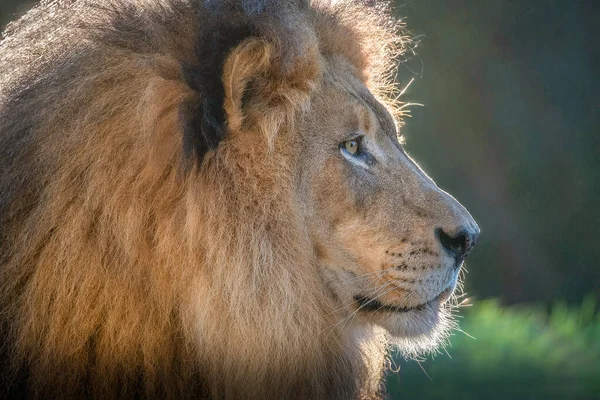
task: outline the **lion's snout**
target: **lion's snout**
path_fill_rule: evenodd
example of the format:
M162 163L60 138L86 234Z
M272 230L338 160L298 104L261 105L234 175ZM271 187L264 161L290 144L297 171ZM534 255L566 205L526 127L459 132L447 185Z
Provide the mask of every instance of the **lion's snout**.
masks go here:
M424 202L421 206L428 207L433 210L430 216L428 228L433 234L437 243L439 244L443 251L454 259L454 268L458 269L474 247L480 235L480 228L467 209L453 197L438 187L432 182L434 187L433 190L429 189L425 191ZM425 177L426 181L431 178Z

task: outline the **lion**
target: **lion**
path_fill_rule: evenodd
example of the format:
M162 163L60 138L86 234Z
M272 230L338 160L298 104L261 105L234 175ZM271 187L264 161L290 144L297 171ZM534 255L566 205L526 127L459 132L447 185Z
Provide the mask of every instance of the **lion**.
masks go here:
M408 354L429 351L444 341L453 325L447 306L463 262L475 243L480 229L465 208L441 189L408 157L399 138L400 119L389 96L394 61L410 46L404 30L382 2L284 0L48 0L8 27L0 47L0 353L3 396L41 398L375 399L384 396L382 379L388 366L387 348L395 343Z

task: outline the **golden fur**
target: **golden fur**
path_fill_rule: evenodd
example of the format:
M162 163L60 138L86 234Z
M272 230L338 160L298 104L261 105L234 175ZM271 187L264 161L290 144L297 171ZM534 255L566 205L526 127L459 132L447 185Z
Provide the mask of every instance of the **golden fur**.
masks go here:
M354 313L328 266L339 262L336 250L329 249L321 214L358 213L347 202L348 195L326 186L345 185L343 166L329 162L309 164L318 151L308 147L317 130L337 132L335 108L355 109L366 129L377 124L371 112L343 97L345 87L365 85L375 92L387 91L390 55L404 44L383 8L313 2L310 6L281 2L281 15L267 16L260 34L249 35L227 52L220 75L224 93L225 137L205 154L185 154L182 106L197 96L180 65L201 63L194 48L208 10L193 0L122 1L48 1L11 26L0 48L0 71L0 98L0 168L0 298L3 359L8 360L1 373L6 393L48 398L320 398L374 398L380 396L388 332L403 337L383 322L347 325L345 318ZM336 239L345 244L351 221L335 216ZM377 226L361 226L367 236L377 237ZM449 208L436 197L434 208ZM140 31L121 25L124 18ZM377 203L358 198L366 206ZM387 238L377 244L394 245Z

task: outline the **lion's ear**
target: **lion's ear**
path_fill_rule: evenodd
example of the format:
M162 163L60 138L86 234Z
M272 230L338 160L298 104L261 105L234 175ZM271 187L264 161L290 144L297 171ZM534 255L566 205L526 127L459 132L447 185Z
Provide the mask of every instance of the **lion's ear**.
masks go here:
M235 131L239 130L243 122L245 115L244 107L246 103L245 100L249 87L254 80L264 78L268 73L271 66L273 53L271 45L266 41L254 38L249 38L236 47L226 60L222 76L225 95L224 106L228 127L230 130Z

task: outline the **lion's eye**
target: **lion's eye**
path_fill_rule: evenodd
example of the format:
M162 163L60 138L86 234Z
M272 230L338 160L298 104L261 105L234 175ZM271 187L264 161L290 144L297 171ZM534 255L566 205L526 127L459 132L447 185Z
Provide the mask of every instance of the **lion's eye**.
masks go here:
M360 147L360 139L358 138L354 139L343 142L342 147L348 152L353 155L357 155L359 153Z

